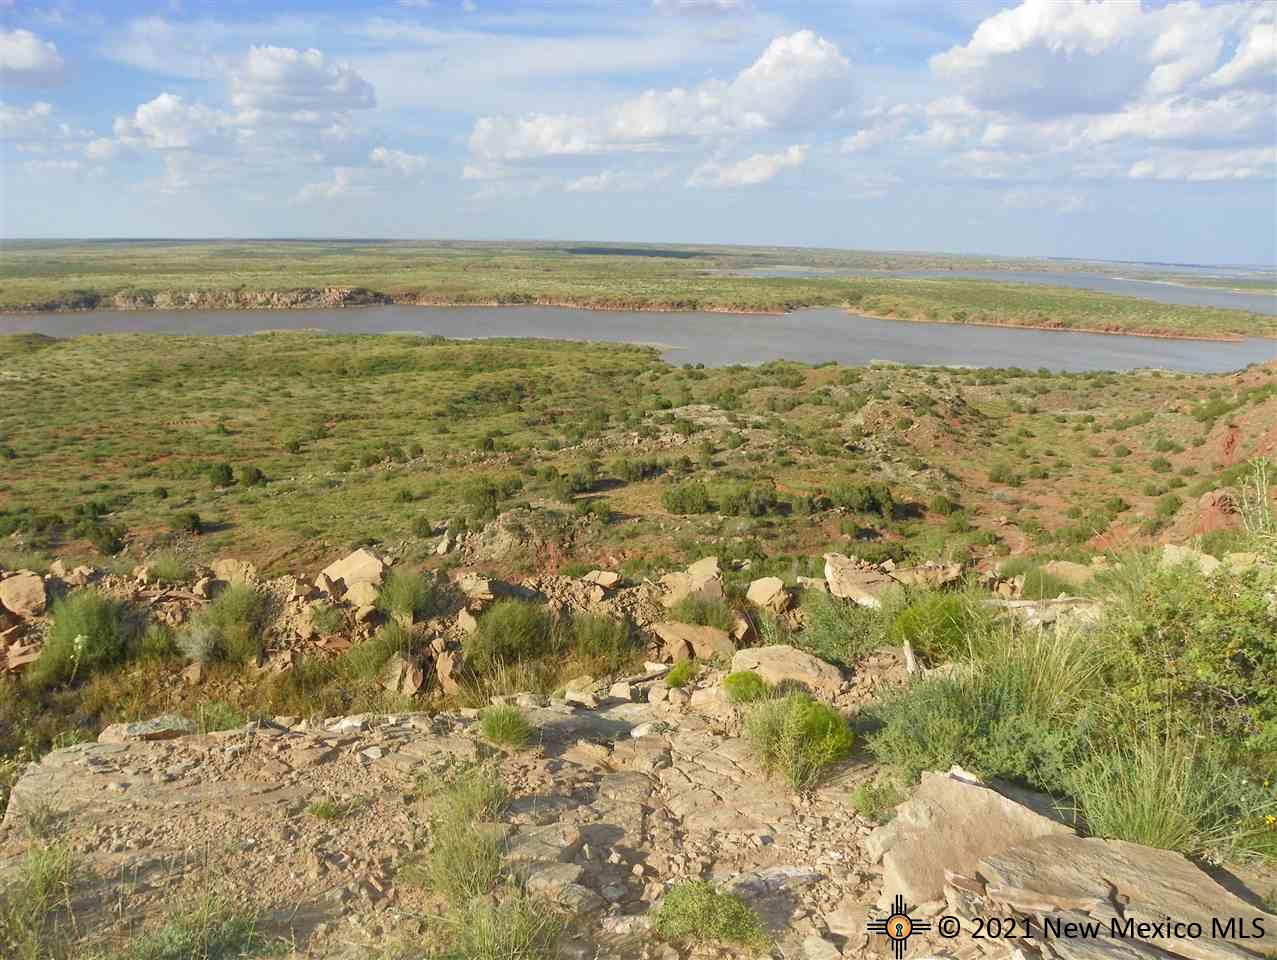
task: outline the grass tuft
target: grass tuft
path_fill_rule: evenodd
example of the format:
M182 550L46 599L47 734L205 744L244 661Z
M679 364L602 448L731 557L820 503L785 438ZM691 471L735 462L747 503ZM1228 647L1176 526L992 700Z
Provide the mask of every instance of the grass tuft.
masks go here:
M491 742L506 745L517 749L526 746L535 730L518 708L506 705L495 705L480 711L479 724L483 736Z
M706 881L685 881L674 886L667 893L655 917L653 928L657 935L667 940L703 944L733 945L752 950L763 950L769 942L766 929L759 914L734 895L721 890Z
M746 719L744 734L761 766L770 774L779 773L794 790L805 790L816 784L827 768L848 755L854 743L854 735L843 717L830 707L803 693L794 693L756 705Z

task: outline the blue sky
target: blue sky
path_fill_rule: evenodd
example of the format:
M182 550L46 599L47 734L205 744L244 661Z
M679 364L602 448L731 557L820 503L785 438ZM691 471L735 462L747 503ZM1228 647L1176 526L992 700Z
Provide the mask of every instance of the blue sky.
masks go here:
M575 239L773 244L1231 263L1274 263L1277 251L1277 3L1098 0L851 0L797 3L766 0L541 0L390 0L385 3L0 0L0 232L5 236L340 236Z

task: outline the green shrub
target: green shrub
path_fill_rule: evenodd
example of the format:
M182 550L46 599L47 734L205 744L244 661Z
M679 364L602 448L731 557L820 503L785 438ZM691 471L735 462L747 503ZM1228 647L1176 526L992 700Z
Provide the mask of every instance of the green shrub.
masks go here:
M915 596L893 616L888 632L888 639L894 644L903 645L907 640L916 652L933 662L958 657L968 650L974 636L979 631L987 627L989 616L974 602L963 595L929 592Z
M467 664L477 671L486 672L500 665L507 665L557 652L561 645L558 626L553 616L539 605L506 598L497 602L479 618L478 629L466 642L464 649Z
M664 678L666 686L673 689L680 689L688 684L695 676L698 667L694 660L685 660L674 665Z
M724 677L721 683L722 688L728 702L735 704L752 703L771 697L771 687L760 675L752 671L746 670L734 672Z
M670 610L670 617L677 622L713 627L728 632L733 628L736 616L734 610L723 599L712 599L692 594L678 601Z
M904 793L890 780L882 779L860 784L852 790L850 797L851 806L860 816L882 823L893 817L895 807L905 799Z
M317 603L310 608L310 624L319 635L328 636L340 632L346 625L346 616L344 610L327 603Z
M185 641L178 641L194 659L220 659L242 663L259 658L264 645L263 633L269 609L267 598L250 585L236 584L227 588L198 616L193 620L185 635ZM203 658L194 655L197 640L207 646L207 654Z
M960 504L944 495L937 495L929 501L928 508L931 512L946 516L950 515L961 509Z
M234 481L232 467L228 464L223 463L213 465L208 468L208 478L211 485L216 488L228 487L232 485Z
M1071 790L1091 834L1176 851L1190 856L1211 854L1220 859L1233 859L1243 854L1277 855L1277 834L1265 820L1277 814L1277 796L1247 781L1245 775L1221 762L1213 753L1194 752L1184 744L1162 738L1145 739L1090 756L1077 769L1070 780Z
M425 576L395 569L388 573L378 592L377 607L386 614L411 619L424 619L439 615L445 611L449 604L449 592L446 586L433 576Z
M882 618L878 611L840 600L821 590L808 590L803 593L801 606L805 619L804 629L792 640L795 646L842 668L850 668L866 654L883 642Z
M145 631L135 642L130 654L144 660L161 660L170 658L177 653L177 649L172 631L166 626L162 624L150 623Z
M241 467L240 474L240 484L247 487L262 485L266 483L266 477L263 471L259 468L252 465Z
M654 933L665 940L736 945L751 949L763 949L768 943L766 929L760 916L740 899L704 881L684 881L673 886L664 897L653 924Z
M815 785L827 767L849 755L854 742L854 736L843 717L830 707L803 693L794 692L782 698L763 702L753 708L746 720L744 734L760 764L768 774L780 773L793 789L802 790Z
M706 513L714 509L710 499L708 489L703 483L690 482L671 487L662 493L662 504L667 512L684 515Z
M490 893L498 886L504 874L502 831L488 822L500 814L509 803L509 792L495 772L486 768L471 768L461 772L435 799L431 828L431 845L423 877L429 887L444 896L455 906L463 906Z
M197 730L202 734L237 728L248 722L248 717L233 706L223 701L214 700L205 703L201 703L196 707L195 722Z
M479 723L482 734L489 741L517 748L525 747L533 733L533 728L518 708L506 705L494 705L481 710L479 716Z
M571 642L574 653L580 658L601 660L609 672L621 669L640 647L637 638L629 622L599 615L583 613L573 616L570 624Z
M829 494L831 500L834 505L857 513L876 514L889 519L893 516L895 504L894 497L889 487L881 482L858 485L844 485L836 487Z
M1024 576L1023 598L1036 600L1057 598L1060 594L1074 595L1078 592L1076 587L1057 577L1046 572L1029 558L1017 558L1000 564L999 575L1008 578Z
M125 658L134 626L129 623L125 606L116 600L108 598L86 587L56 601L51 608L51 623L48 636L39 658L28 669L25 675L26 681L37 689L86 677Z
M493 900L480 900L467 904L456 920L457 932L444 955L452 960L552 960L559 955L554 949L565 922L545 900L517 891L512 891Z
M81 532L100 553L107 556L113 556L121 551L124 547L124 528L118 525L98 523L91 523L81 527Z
M151 556L146 563L151 575L161 582L178 583L190 580L193 574L193 570L191 564L178 554L171 552L161 552Z
M34 844L13 866L0 889L0 953L15 960L61 960L72 957L70 945L78 933L72 909L72 890L79 873L79 866L69 844Z
M421 638L397 622L388 622L380 627L376 634L370 639L354 645L337 659L336 666L338 673L353 680L366 682L376 680L380 675L387 661L395 654L411 657L416 654L422 642Z
M172 515L169 520L169 528L175 532L185 532L199 535L203 529L203 524L200 514L194 511L181 511Z

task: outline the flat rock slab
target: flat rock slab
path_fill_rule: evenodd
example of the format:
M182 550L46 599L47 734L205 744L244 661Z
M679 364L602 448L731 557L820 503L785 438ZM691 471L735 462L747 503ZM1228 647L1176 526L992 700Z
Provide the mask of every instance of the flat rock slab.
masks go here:
M898 893L910 903L923 903L943 897L946 870L966 875L973 875L980 860L1039 837L1057 835L1074 836L1074 830L1011 800L958 769L947 773L925 773L913 797L896 807L896 819L866 837L865 847L873 857L881 855L883 867L883 890L879 905L885 908Z
M813 692L830 698L838 693L842 684L842 676L837 667L794 647L786 645L769 646L742 650L732 658L732 671L754 671L770 684L790 682L802 685Z
M196 730L194 723L176 714L167 714L148 720L139 722L112 724L103 729L98 738L98 743L107 744L169 740L194 734Z
M1158 925L1168 917L1186 923L1199 922L1204 930L1201 938L1150 936L1144 941L1188 960L1245 960L1277 950L1277 918L1241 900L1179 854L1118 840L1083 838L1058 833L1037 838L981 859L977 870L986 879L988 899L1030 914L1076 911L1108 920L1117 908L1122 919ZM1212 918L1239 918L1245 932L1254 932L1252 921L1260 921L1266 933L1259 939L1217 936L1212 929Z
M886 573L871 567L862 567L855 560L840 554L825 554L825 577L830 593L836 597L850 600L859 605L877 609L881 607L881 595L888 590L899 586L896 580Z

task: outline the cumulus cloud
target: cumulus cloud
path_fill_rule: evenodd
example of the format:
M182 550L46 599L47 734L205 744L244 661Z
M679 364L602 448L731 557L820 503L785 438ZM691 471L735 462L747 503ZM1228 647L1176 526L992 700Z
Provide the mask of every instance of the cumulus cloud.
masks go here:
M477 161L476 170L508 162L653 149L674 141L803 125L816 117L826 117L831 106L844 97L849 64L837 47L809 30L775 38L760 57L730 82L710 81L689 89L680 87L647 91L596 115L572 114L534 114L521 117L486 117L478 119L468 143Z
M85 153L88 159L96 161L106 161L111 159L119 152L120 146L119 142L110 138L95 138L85 146Z
M573 179L564 186L564 191L578 193L619 192L631 192L645 189L669 177L672 171L667 167L648 173L641 173L613 170L607 170Z
M44 136L48 130L48 124L52 111L52 105L46 102L37 102L25 107L0 102L0 139L29 139Z
M426 167L427 157L381 146L377 146L370 151L369 158L370 162L404 176L408 176L418 173Z
M65 63L54 43L43 40L27 29L0 30L0 80L15 86L53 86L61 83L64 78Z
M728 188L757 185L769 181L784 169L799 166L805 161L807 150L806 145L794 145L781 152L768 154L756 154L733 164L721 165L712 161L697 168L688 180L689 185L716 188Z
M331 63L320 50L311 49L304 51L285 47L253 46L242 64L231 76L231 102L236 108L282 113L302 113L370 108L376 104L374 87L347 65Z
M165 92L150 101L138 106L131 117L117 117L113 126L114 134L122 144L159 150L183 150L205 145L222 135L234 122L232 115L197 104L188 104L181 96Z
M317 201L335 199L348 195L351 191L352 183L352 171L346 167L338 167L334 170L332 180L304 185L297 192L294 197L294 202L302 204L311 203Z
M1128 169L1128 176L1135 179L1166 180L1181 180L1207 182L1238 180L1272 179L1277 176L1277 147L1261 147L1232 151L1222 150L1174 151L1139 160Z

